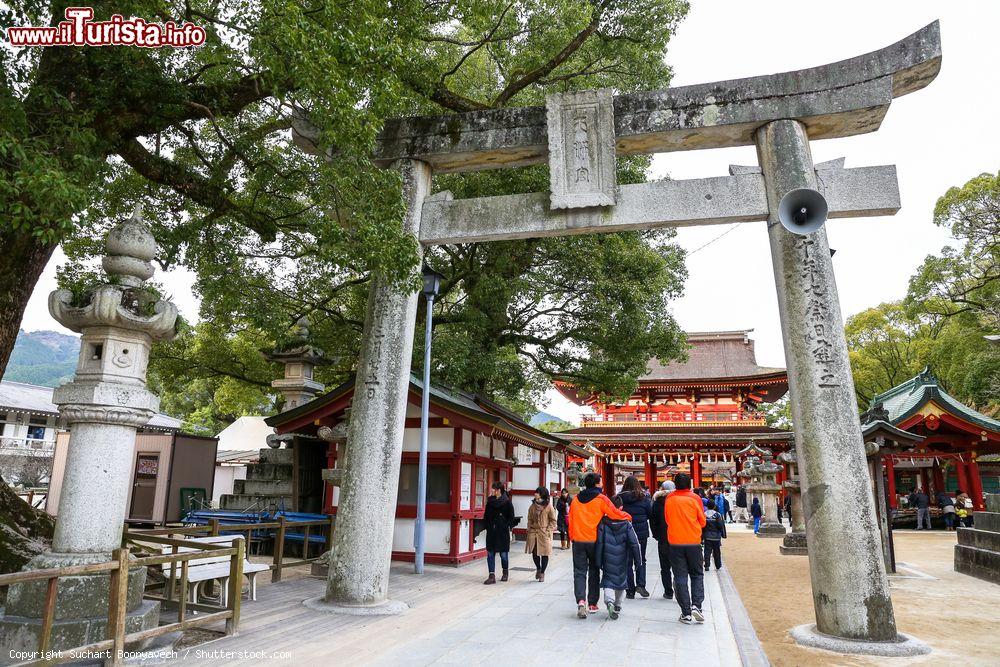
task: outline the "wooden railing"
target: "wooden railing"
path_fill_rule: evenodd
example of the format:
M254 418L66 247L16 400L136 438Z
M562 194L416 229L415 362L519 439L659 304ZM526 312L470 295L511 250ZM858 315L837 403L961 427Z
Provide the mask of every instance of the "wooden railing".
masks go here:
M313 563L318 557L309 558L310 537L315 538L314 527L319 527L328 550L333 541L334 517L318 520L288 522L284 516L279 516L277 521L239 524L224 524L213 517L207 526L191 526L134 531L127 532L131 537L145 541L145 536L163 536L176 535L217 536L223 533L246 533L247 546L254 542L254 533L269 533L274 530L274 544L271 568L272 582L281 582L283 569ZM302 530L303 546L301 559L284 561L285 541L291 535L297 536L298 529ZM319 540L313 539L314 545Z
M238 632L242 585L242 569L245 549L243 539L236 539L232 547L143 535L141 541L171 546L174 553L133 557L129 546L124 546L114 551L111 561L84 565L34 570L0 575L0 587L37 581L47 581L39 640L35 659L15 663L20 667L57 664L77 660L80 655L105 654L104 665L123 665L125 646L163 635L224 620L227 636ZM68 576L101 574L105 572L110 574L108 620L105 640L78 647L60 647L56 650L50 648L59 578ZM178 618L176 622L132 633L126 631L129 568L161 565L171 563L171 574L175 575L179 563L181 571L181 596L176 600L171 599L176 576L171 576L168 597L143 596L170 606L177 606ZM192 560L230 556L229 597L227 607L189 603L186 595L188 567ZM189 547L197 550L177 554L177 547ZM188 617L188 612L202 612L198 616Z

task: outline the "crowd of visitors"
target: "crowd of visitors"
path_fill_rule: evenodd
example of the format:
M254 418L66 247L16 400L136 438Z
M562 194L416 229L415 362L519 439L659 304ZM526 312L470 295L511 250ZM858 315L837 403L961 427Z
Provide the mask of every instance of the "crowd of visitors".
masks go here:
M934 501L940 513L946 531L954 531L959 527L969 527L973 525L972 511L974 506L971 498L963 490L956 490L954 497L945 491L941 490L935 494ZM906 506L910 509L915 509L916 523L916 530L932 530L931 511L932 503L930 495L920 487L912 489L910 493L906 498Z
M714 562L716 570L722 568L722 542L727 537L726 523L738 521L746 514L747 495L743 487L706 489L693 487L690 476L682 473L663 483L652 496L635 475L626 478L620 492L611 497L603 492L601 475L591 471L582 478L582 490L573 498L565 488L554 498L546 487L537 488L525 520L525 551L533 557L536 580L543 581L553 547L553 535L558 533L561 549L572 549L574 597L579 619L597 612L602 592L609 619L619 619L624 599L648 598L646 552L650 536L655 540L664 599L675 599L680 609L680 623L704 623L704 576ZM518 523L506 486L494 482L484 515L488 572L487 585L508 581L511 532ZM499 580L496 575L496 560L499 555L502 571ZM759 503L754 498L754 511L759 513Z
M746 487L714 488L693 488L690 476L682 473L663 483L652 496L635 475L626 478L620 492L611 497L603 492L601 475L591 471L582 478L583 489L573 498L565 488L553 499L546 487L538 487L526 516L525 551L533 557L536 580L543 582L553 547L553 535L558 533L561 549L572 549L574 597L581 620L598 611L601 591L610 619L619 619L624 599L648 598L646 552L650 536L656 541L660 577L664 599L675 599L680 608L680 623L704 623L704 577L714 563L716 571L722 568L722 544L727 535L726 523L746 522L757 534L765 511L758 496L748 497ZM512 531L519 520L504 484L494 482L484 515L489 585L509 581L509 555ZM937 506L947 531L971 524L972 499L960 489L954 496L939 490L932 500L926 491L915 487L906 498L906 506L915 510L917 530L930 530L932 504ZM774 509L779 523L786 517L791 525L791 498L787 494ZM503 568L499 580L496 576L497 555Z

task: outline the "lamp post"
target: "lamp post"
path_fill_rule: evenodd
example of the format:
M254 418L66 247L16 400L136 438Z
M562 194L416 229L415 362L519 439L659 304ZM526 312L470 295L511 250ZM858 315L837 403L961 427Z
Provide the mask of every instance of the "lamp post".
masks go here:
M424 569L424 543L426 512L426 495L429 413L431 348L433 311L433 305L440 286L441 275L425 265L422 272L423 284L421 292L426 299L425 338L421 416L420 446L418 464L417 511L414 527L414 574L422 574Z

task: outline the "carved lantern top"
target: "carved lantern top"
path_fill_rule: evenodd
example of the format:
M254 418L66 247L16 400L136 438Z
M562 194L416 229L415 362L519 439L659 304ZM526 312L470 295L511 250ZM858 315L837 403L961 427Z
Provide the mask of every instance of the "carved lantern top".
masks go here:
M70 290L56 290L49 295L49 310L54 319L71 330L81 332L88 328L104 326L144 333L156 340L169 340L174 337L177 314L176 305L159 298L150 290L142 289L143 283L153 275L154 269L151 263L157 249L155 240L137 209L133 216L110 231L106 239L106 252L102 264L108 276L108 283L94 287L87 295L83 303L77 302Z

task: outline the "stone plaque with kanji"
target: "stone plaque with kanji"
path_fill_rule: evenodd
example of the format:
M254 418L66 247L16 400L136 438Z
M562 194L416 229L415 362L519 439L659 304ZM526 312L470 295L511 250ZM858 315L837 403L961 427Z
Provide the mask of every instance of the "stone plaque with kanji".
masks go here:
M613 98L610 89L555 93L546 97L546 109L551 190L550 205L553 209L615 205L615 140Z

